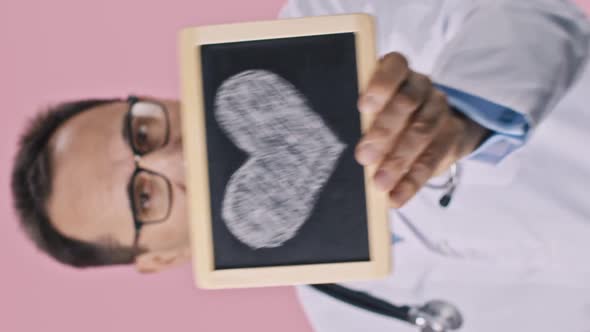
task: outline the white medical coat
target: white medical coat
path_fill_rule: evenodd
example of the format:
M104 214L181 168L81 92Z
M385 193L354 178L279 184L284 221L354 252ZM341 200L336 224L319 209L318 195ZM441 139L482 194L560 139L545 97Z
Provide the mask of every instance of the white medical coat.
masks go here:
M531 125L532 135L525 146L496 165L467 160L462 163L462 180L449 208L443 209L437 204L442 192L425 188L400 211L409 218L409 223L404 222L391 210L392 231L403 240L394 247L394 274L383 280L345 284L398 304L419 304L431 299L443 299L458 305L465 318L464 331L547 331L590 332L590 104L590 71L583 70L589 47L590 30L587 19L570 2L555 0L352 0L340 1L318 0L291 0L281 11L281 17L293 17L363 12L376 16L379 54L395 51L405 54L414 70L430 75L434 81L484 98L512 109L526 116ZM297 288L299 298L312 325L317 332L351 332L355 331L388 332L416 331L415 327L350 306L305 286Z

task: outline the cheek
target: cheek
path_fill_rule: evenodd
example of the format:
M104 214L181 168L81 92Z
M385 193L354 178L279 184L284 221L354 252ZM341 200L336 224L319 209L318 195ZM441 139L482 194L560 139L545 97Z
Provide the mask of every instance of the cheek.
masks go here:
M172 102L167 102L169 103L165 103L168 113L170 124L171 133L173 137L179 137L181 133L181 116L179 107L178 103Z
M174 203L173 209L171 213L170 224L179 234L182 238L183 237L189 238L189 231L188 208L186 199L186 195L184 191L179 189L180 188L175 188L174 193Z
M140 245L152 250L163 250L188 246L190 237L189 233L187 209L185 203L185 193L175 187L174 192L174 200L172 209L168 219L161 223L148 226L143 228L140 241Z

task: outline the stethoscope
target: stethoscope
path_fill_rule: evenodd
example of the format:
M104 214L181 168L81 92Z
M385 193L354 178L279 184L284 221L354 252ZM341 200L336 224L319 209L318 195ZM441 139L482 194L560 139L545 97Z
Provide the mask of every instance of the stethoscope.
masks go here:
M448 302L440 300L435 300L429 301L422 305L417 305L411 306L407 305L399 306L373 296L365 292L358 291L336 284L322 284L320 285L311 285L311 287L329 296L359 308L375 313L403 321L419 327L421 332L443 332L459 329L463 323L463 318L457 307ZM428 188L440 190L444 190L444 195L439 199L439 204L443 207L449 206L460 179L460 166L456 163L450 167L448 180L444 183L439 185L435 184L427 184Z
M444 332L459 329L463 323L463 319L459 310L453 305L445 301L437 300L428 301L424 305L418 306L398 306L364 292L353 290L337 284L324 284L320 285L310 285L315 289L329 296L359 308L378 314L397 319L418 326L422 332Z

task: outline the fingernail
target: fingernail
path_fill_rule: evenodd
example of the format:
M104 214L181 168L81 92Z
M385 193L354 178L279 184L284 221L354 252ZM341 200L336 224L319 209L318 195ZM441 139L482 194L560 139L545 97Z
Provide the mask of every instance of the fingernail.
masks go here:
M365 144L365 145L360 147L358 154L358 161L363 165L367 165L372 164L378 161L380 154L376 149L369 144Z
M361 100L359 107L360 112L366 112L368 113L377 111L377 107L378 105L377 101L374 97L370 96L363 96Z
M393 177L387 171L383 170L380 170L376 173L375 178L375 184L379 190L386 191L390 190L394 183L393 182Z

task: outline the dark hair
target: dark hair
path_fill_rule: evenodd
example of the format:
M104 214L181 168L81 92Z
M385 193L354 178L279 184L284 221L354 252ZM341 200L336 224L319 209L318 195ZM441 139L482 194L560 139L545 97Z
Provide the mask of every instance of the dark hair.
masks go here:
M52 188L52 176L51 153L48 142L55 131L68 120L80 113L98 106L116 102L116 99L92 99L63 103L44 112L34 118L26 129L20 140L13 170L11 184L15 208L20 218L20 223L26 233L39 249L43 251L61 263L76 267L85 267L124 264L128 264L134 261L137 251L132 248L79 241L65 236L56 230L49 219L46 204L51 194Z

